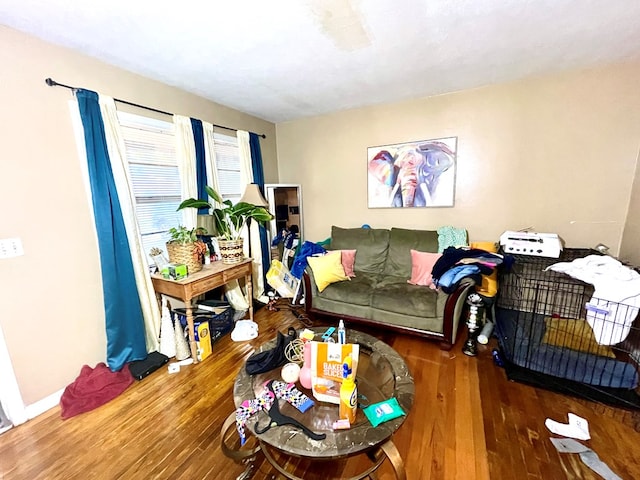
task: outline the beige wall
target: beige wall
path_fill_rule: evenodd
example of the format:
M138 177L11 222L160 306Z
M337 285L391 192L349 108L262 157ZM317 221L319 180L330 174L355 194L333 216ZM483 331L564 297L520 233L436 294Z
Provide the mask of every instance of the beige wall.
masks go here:
M0 26L0 104L4 112L0 117L0 176L2 180L0 238L21 237L26 255L16 258L0 260L0 322L24 402L29 405L63 388L75 379L83 364L94 365L105 360L105 332L99 264L68 107L72 94L68 89L48 87L43 80L49 76L62 83L91 89L114 97L228 126L266 134L267 138L262 141L266 182L277 183L275 125L249 116L176 89L132 74L4 27Z
M640 266L640 178L638 178L638 167L637 165L635 173L630 202L620 249L620 259L636 266Z
M327 238L331 225L352 226L435 228L444 225L467 228L471 240L497 240L503 231L530 227L541 232L556 232L572 247L589 247L601 242L609 245L615 254L619 250L637 160L640 135L640 62L584 72L577 72L375 107L358 109L277 124L278 162L281 182L301 183L304 197L305 238L315 241ZM367 209L367 147L449 136L458 136L458 163L454 208Z

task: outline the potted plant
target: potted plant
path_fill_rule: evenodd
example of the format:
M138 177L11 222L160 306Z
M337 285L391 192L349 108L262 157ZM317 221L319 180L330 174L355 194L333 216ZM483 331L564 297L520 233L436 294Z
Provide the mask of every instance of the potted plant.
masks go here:
M252 220L262 224L271 220L273 216L263 207L244 202L233 203L229 200L223 200L220 194L209 186L205 186L208 196L212 199L213 203L207 201L190 198L181 203L177 210L185 208L211 208L217 235L217 239L223 263L238 263L243 260L243 241L241 234L245 225Z
M169 229L170 239L166 245L170 263L186 264L188 269L189 274L199 272L202 268L202 256L206 250L206 246L203 241L198 240L196 229L188 229L183 226Z

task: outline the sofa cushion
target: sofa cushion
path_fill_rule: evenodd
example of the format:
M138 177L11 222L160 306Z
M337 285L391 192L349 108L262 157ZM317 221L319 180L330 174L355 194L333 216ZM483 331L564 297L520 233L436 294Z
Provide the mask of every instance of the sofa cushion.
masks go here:
M342 265L344 269L345 274L349 277L355 277L354 269L356 253L357 253L356 249L350 249L348 250L327 250L328 253L337 251L341 253L341 259Z
M411 284L422 286L429 286L434 289L437 288L433 285L432 272L433 267L436 262L442 255L441 253L421 252L413 249L411 250L412 266L411 278L407 281Z
M327 287L318 297L320 298L357 305L369 306L376 281L375 280L376 277L364 274L360 274L353 278L347 282L341 282L335 283Z
M418 230L395 228L391 228L389 238L389 246L386 264L384 270L384 276L393 276L404 277L405 281L411 277L412 267L411 251L412 249L424 252L438 253L438 236L437 231L425 230Z
M350 279L345 273L341 260L341 253L336 251L322 256L312 256L307 258L308 263L313 272L313 275L318 289L320 293L328 286L333 283L348 280Z
M438 292L427 287L408 284L406 277L386 277L376 285L371 298L371 307L375 309L413 316L426 317L437 317L437 302Z
M344 228L333 226L331 236L331 242L328 249L335 250L342 250L357 249L354 268L356 275L360 272L368 274L379 274L383 270L389 244L389 230L383 229L353 228Z

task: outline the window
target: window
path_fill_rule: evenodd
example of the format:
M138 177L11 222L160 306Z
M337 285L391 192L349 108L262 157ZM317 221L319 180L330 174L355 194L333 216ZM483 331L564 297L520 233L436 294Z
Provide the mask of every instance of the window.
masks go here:
M151 248L155 247L166 251L165 244L169 237L169 229L181 224L182 215L177 209L181 201L181 188L175 148L175 136L173 123L124 112L118 112L119 119L124 139L138 221L144 252L148 255ZM239 151L236 137L214 133L216 161L221 195L226 199L236 201L241 197Z
M215 132L214 134L216 163L220 193L224 200L230 199L234 204L240 199L243 193L240 180L240 162L238 142L236 137L222 134Z

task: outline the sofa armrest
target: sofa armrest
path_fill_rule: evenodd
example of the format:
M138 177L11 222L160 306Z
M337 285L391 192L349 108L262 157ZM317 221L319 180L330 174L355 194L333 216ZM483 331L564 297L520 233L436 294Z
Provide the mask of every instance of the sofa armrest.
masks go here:
M460 320L466 304L466 301L469 291L476 283L472 280L467 278L460 282L455 291L450 294L439 292L439 295L447 295L445 302L443 317L443 340L441 346L446 349L450 349L456 342L460 326Z
M303 273L302 280L301 278L303 289L304 295L305 311L308 316L313 305L313 297L319 294L316 283L311 270L308 266Z

